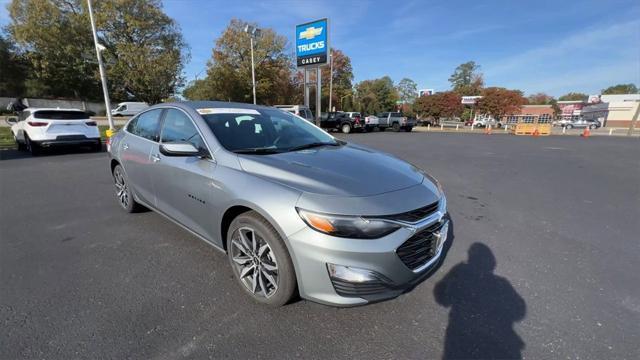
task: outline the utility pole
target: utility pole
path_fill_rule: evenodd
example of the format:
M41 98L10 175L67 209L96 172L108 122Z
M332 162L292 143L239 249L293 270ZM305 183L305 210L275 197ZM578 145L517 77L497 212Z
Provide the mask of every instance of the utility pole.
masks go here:
M635 125L638 120L640 113L640 102L638 102L634 116L630 124L627 134L627 136L632 136L635 126Z
M333 54L331 50L330 51L330 74L329 93L329 108L328 112L329 112L333 111L332 106L332 93L333 73ZM342 107L340 110L344 110Z
M246 25L244 31L250 35L251 60L252 79L253 95L253 102L255 106L256 102L256 88L255 75L254 52L254 38L260 37L261 30L251 25Z
M111 113L111 107L107 83L106 75L104 67L102 60L101 51L105 50L105 47L99 44L97 34L95 22L93 15L92 4L91 0L87 0L88 8L92 30L93 37L95 46L102 86L103 91L107 117L109 126L109 131L107 131L107 136L110 137L115 129L113 119Z
M251 51L251 55L252 75L253 95L253 104L255 105L257 101L256 100L256 92L255 73L254 57L253 46L253 37L252 35L250 41Z

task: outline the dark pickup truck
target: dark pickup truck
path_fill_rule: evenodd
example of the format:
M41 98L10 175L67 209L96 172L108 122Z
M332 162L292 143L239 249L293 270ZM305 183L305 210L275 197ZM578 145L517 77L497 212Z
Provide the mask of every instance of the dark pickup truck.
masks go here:
M364 123L359 116L350 117L349 114L341 112L331 112L321 119L320 127L324 129L333 130L339 130L344 133L349 133L354 130L358 130L362 131L364 128Z

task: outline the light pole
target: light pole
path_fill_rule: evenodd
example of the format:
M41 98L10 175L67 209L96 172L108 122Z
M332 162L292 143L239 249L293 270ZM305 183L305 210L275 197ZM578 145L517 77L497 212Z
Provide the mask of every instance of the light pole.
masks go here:
M331 50L329 55L330 57L330 75L329 94L329 112L333 111L332 106L332 93L333 73L333 54Z
M92 30L93 37L95 46L102 86L103 91L107 117L109 126L109 130L107 132L107 136L110 137L115 129L111 112L111 106L108 91L107 81L104 66L102 61L101 52L106 49L103 45L99 44L97 35L95 21L93 16L92 5L91 0L87 0L88 8Z
M251 25L246 25L244 31L250 35L251 60L252 75L253 97L253 102L255 106L256 102L256 89L255 74L254 55L253 46L254 38L260 37L261 29L255 27Z
M343 102L344 98L351 96L352 96L352 94L349 94L342 96L340 99L341 110L343 111L344 109Z

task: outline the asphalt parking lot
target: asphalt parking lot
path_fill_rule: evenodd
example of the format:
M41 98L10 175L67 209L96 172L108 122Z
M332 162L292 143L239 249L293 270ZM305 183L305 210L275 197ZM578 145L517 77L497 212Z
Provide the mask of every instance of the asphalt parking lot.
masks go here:
M61 152L33 158L12 150L0 152L0 284L0 359L37 358L110 358L157 359L190 358L409 358L502 357L596 359L640 358L640 274L637 267L640 256L640 139L601 137L529 137L420 133L369 133L339 137L391 153L425 169L441 181L446 191L455 234L444 263L431 277L410 292L394 300L356 308L333 308L302 300L276 310L253 303L234 281L225 256L153 212L130 215L119 209L114 197L106 153Z

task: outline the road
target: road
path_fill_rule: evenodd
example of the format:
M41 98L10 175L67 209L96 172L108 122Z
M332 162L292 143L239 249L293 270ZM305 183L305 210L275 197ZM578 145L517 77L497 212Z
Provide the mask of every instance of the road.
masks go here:
M438 358L454 356L599 359L640 358L640 275L638 271L640 220L640 143L638 139L595 137L588 139L555 136L543 138L462 134L374 133L340 137L391 153L431 172L445 187L455 234L444 263L431 277L410 292L394 300L356 308L333 308L302 300L276 310L253 304L234 281L224 255L152 212L129 215L120 210L114 198L106 154L74 152L31 158L11 150L0 152L0 288L0 359L41 358L55 359L92 358L172 359L177 358Z

